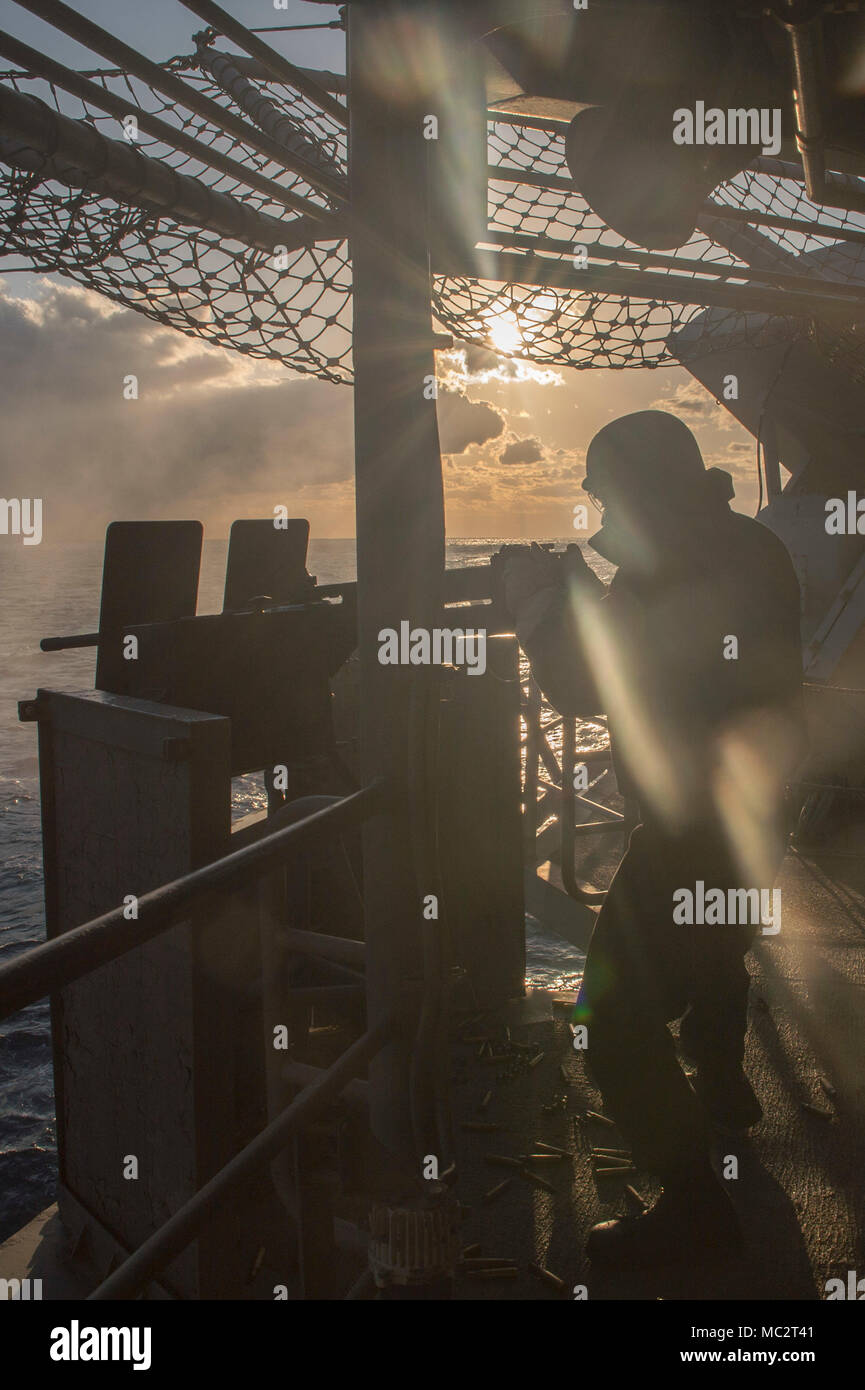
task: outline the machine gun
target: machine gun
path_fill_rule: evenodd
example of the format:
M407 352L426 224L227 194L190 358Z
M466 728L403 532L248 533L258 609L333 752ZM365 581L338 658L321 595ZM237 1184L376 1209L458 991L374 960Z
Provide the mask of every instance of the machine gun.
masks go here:
M203 530L199 522L113 522L106 532L99 633L43 639L42 650L97 646L96 688L107 693L225 716L231 719L231 766L232 776L280 763L330 757L333 746L330 679L353 651L357 643L354 585L319 587L305 568L310 524L304 519L289 519L277 527L272 520L236 520L231 527L222 613L199 615L196 608Z

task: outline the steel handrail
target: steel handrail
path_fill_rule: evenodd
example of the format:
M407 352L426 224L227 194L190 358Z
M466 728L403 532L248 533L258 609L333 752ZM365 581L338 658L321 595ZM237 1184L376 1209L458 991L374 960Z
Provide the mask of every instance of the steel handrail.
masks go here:
M0 968L0 1020L33 1003L163 933L211 897L248 880L252 871L257 875L279 866L287 856L320 841L329 840L385 808L388 798L385 780L377 778L372 784L299 821L173 881L142 894L137 901L137 919L126 920L123 905L36 946Z
M322 1076L306 1087L285 1110L240 1151L112 1273L88 1298L94 1301L134 1298L194 1240L202 1226L239 1183L277 1156L300 1127L306 1124L332 1101L357 1073L387 1042L394 1025L392 1017L383 1020L353 1043Z

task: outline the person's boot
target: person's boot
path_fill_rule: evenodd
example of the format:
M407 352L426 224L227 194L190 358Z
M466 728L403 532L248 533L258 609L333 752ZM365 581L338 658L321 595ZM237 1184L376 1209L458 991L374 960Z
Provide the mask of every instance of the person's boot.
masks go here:
M649 1210L641 1215L610 1220L595 1226L588 1236L587 1253L593 1263L623 1269L736 1256L741 1252L743 1242L737 1215L730 1199L706 1163L695 1168L690 1176L668 1186Z
M704 1066L699 1065L691 1083L702 1104L710 1122L715 1129L733 1137L740 1137L762 1120L762 1108L742 1066L721 1068Z

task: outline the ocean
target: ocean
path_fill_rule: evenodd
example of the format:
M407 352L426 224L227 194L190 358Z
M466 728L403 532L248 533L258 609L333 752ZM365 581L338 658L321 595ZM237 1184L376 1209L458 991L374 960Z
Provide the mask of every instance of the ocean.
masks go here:
M5 605L0 631L0 961L8 960L44 938L42 869L36 725L17 721L17 701L33 696L38 687L77 689L92 687L95 655L93 648L43 654L38 647L42 637L97 630L103 546L99 544L25 546L9 537L0 547L0 587ZM56 1169L53 1089L48 1002L43 1000L0 1024L0 1241L54 1200ZM542 934L531 917L527 918L527 985L572 989L579 981L583 960L573 947ZM323 585L355 578L354 540L312 540L307 567ZM197 611L205 613L221 611L227 541L205 541ZM447 566L484 564L504 540L479 538L448 542ZM247 777L235 783L232 812L234 818L265 806L265 793L259 777ZM603 575L603 564L589 553L594 565Z

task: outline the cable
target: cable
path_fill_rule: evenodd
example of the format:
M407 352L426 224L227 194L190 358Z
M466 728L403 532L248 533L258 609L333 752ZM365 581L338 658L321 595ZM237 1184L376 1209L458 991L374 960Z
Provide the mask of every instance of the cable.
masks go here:
M755 516L759 515L763 505L763 474L761 464L761 446L760 431L762 424L762 414L761 414L756 443L756 460L758 483L758 504Z
M344 27L342 20L336 20L325 23L275 26L267 26L259 28L250 28L249 32L254 33L281 32L329 29L340 29Z
M767 390L762 403L758 424L756 439L756 456L759 494L757 511L755 515L759 514L763 504L763 475L760 456L762 427L767 405L786 367L789 356L796 342L794 338L787 345L777 372Z

